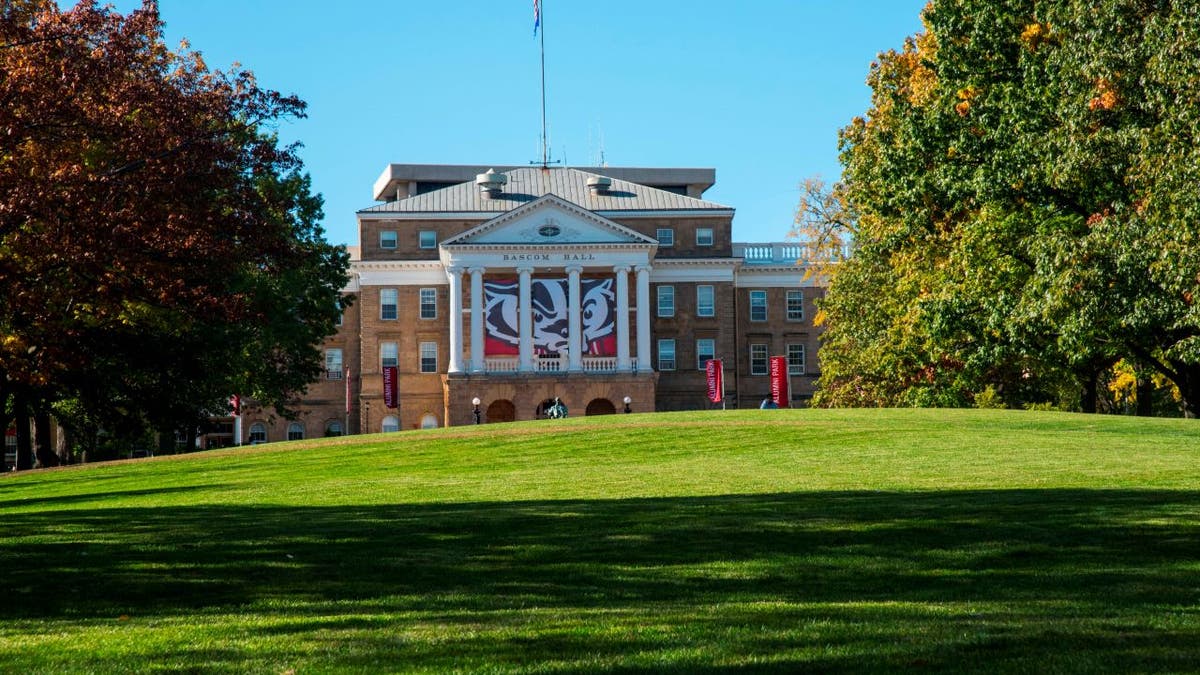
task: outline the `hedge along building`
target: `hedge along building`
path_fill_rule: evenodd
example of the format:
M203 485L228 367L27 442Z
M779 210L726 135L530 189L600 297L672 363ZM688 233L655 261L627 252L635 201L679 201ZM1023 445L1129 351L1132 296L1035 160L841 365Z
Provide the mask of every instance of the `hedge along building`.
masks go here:
M243 442L343 433L365 433L474 423L477 397L482 423L541 417L547 403L558 397L573 415L612 413L626 408L639 412L721 407L706 398L705 361L722 359L728 406L756 407L769 393L768 355L788 356L794 404L810 399L818 372L814 301L824 292L797 262L804 248L798 244L733 244L734 209L702 198L716 177L713 169L502 167L392 164L375 184L376 205L358 212L360 242L345 292L356 296L337 334L325 341L326 374L310 388L300 421L272 423L261 411L247 411L238 427Z

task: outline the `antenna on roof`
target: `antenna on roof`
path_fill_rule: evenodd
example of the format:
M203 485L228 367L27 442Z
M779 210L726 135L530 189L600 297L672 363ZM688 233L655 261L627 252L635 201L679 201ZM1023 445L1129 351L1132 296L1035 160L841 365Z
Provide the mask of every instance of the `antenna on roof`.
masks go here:
M543 169L547 169L549 165L560 163L549 159L549 148L547 130L546 99L545 73L544 24L542 8L545 0L534 0L534 29L535 37L541 27L540 51L541 63L541 92L542 114L542 128L541 145L542 153L541 164ZM537 161L531 161L530 164L537 164Z

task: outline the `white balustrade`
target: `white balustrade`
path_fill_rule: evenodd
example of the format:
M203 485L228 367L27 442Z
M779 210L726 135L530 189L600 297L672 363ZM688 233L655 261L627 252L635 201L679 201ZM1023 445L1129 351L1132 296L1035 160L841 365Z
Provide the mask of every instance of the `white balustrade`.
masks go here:
M484 361L486 372L498 373L509 372L517 372L519 368L519 357L487 357Z
M619 372L619 363L617 357L585 357L581 359L583 373L612 373ZM568 372L570 362L568 357L564 355L558 356L534 356L534 371L546 373ZM520 357L507 357L488 357L484 359L485 371L489 373L513 373L520 372ZM630 359L630 368L637 369L637 359Z
M740 243L735 242L733 246L733 256L742 258L748 264L794 264L814 260L814 254L810 245L802 242ZM840 252L842 259L850 256L851 246L846 244Z

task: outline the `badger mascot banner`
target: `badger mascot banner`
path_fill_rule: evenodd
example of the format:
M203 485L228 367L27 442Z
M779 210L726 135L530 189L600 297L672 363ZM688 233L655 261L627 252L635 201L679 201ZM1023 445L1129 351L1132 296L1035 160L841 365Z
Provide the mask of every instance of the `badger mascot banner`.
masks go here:
M569 335L568 280L564 278L532 278L531 298L534 353L545 357L567 353ZM519 355L519 287L516 279L485 280L485 356ZM616 356L614 279L581 279L581 315L583 354L587 356Z

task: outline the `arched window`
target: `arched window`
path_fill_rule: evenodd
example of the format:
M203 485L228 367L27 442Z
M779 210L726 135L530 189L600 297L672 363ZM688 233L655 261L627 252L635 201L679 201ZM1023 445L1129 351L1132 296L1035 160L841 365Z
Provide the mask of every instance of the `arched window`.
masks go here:
M342 423L335 420L327 423L325 429L325 437L336 437L344 435L344 429Z
M287 438L289 441L302 440L305 434L303 425L297 422L291 422L288 427Z
M437 416L432 413L426 413L421 417L420 426L423 429L427 429L438 428L440 425Z
M397 417L389 415L383 418L381 428L384 433L396 432L399 431L399 421Z
M263 423L257 422L250 426L249 435L249 442L251 445L265 443L267 442L267 434L266 427Z

